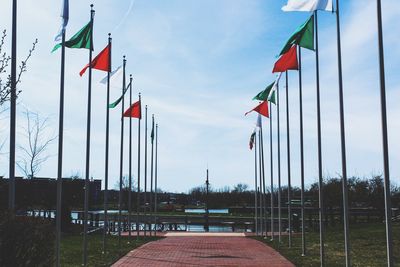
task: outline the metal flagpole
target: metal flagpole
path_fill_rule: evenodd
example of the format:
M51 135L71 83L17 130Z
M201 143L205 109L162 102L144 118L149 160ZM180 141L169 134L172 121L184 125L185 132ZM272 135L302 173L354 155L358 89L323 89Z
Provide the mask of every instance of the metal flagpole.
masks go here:
M259 142L259 189L260 187L259 192L259 219L260 225L259 223L260 233L262 237L263 235L264 228L263 225L263 204L262 185L263 187L262 180L262 156L261 135L261 131L258 132Z
M264 159L264 155L263 136L262 125L261 123L260 131L261 149L261 154L262 160L261 158L262 164L262 180L263 184L262 191L263 197L264 211L264 215L263 220L264 218L264 224L265 236L266 238L268 234L267 229L267 204L266 195L265 188L266 190L265 177L265 168Z
M118 214L118 245L119 251L121 248L121 230L122 210L121 212L122 206L122 201L123 179L123 151L124 145L123 147L124 139L124 115L123 117L124 111L124 92L126 84L125 76L126 64L126 59L124 54L123 59L123 71L122 92L122 97L121 116L121 120L120 141L120 163L119 184L119 193Z
M383 42L382 16L381 5L381 1L377 0L377 10L378 38L379 60L380 82L380 90L381 112L382 133L383 151L384 175L385 208L386 239L387 249L387 266L394 266L393 255L393 245L391 214L391 202L390 185L389 162L387 119L386 96L385 73Z
M150 187L150 211L153 212L154 212L154 210L152 204L153 206L153 172L154 166L153 168L153 163L154 155L153 157L154 147L154 114L152 114L152 123L151 142L151 163L150 178L151 182ZM154 225L154 231L156 231L156 225ZM154 217L156 215L153 213ZM154 218L155 220L155 217ZM150 232L151 234L151 231Z
M258 234L258 196L258 185L257 181L258 175L257 158L257 146L258 142L256 136L254 139L255 157L255 195L254 193L255 201L255 232L257 236Z
M137 206L136 223L137 241L139 238L140 231L139 226L140 222L139 222L140 202L140 143L141 139L140 137L141 129L140 131L141 121L141 114L139 119L138 117L138 162L137 166L138 171L137 178ZM141 110L141 94L139 92L139 106Z
M107 34L109 35L108 41L110 49L109 57L110 67L109 71L107 73L107 88L106 111L106 129L105 152L105 179L104 202L104 216L103 237L103 255L106 251L106 243L108 228L108 180L109 158L109 107L108 107L110 100L110 83L111 61L111 53L112 49L111 48L112 42L111 33Z
M341 147L342 173L343 206L344 222L345 253L346 261L346 267L351 266L350 255L349 225L348 194L347 170L346 157L346 152L344 112L344 101L343 90L342 67L341 48L340 25L339 0L336 0L336 12L337 34L338 63L339 94L340 114Z
M271 181L271 201L270 199L271 205L271 241L275 240L274 239L274 199L273 192L274 194L273 179L273 148L272 123L272 104L270 101L270 161Z
M276 89L277 105L276 103L277 111L277 142L278 148L277 146L278 157L277 161L278 165L278 236L279 244L281 241L281 236L282 228L281 230L282 225L281 218L281 174L280 153L280 120L279 103L280 99L279 94L279 86L277 83Z
M17 66L16 62L17 52L17 43L16 45L17 37L17 0L13 0L12 11L12 40L11 63L11 73L10 108L10 141L9 176L9 209L11 213L11 217L15 215L15 157L16 135L16 84Z
M61 55L61 63L60 86L60 95L59 118L59 129L58 148L57 183L57 192L56 223L56 266L60 266L60 252L61 230L61 216L62 194L62 167L63 145L63 133L64 111L64 94L65 60L65 29L62 30Z
M320 238L320 262L321 266L325 266L324 259L324 231L323 218L324 214L323 195L323 185L322 162L322 153L321 130L321 118L320 95L320 90L319 67L319 60L318 37L318 26L317 11L314 12L315 21L315 25L316 47L315 51L316 53L316 82L317 104L317 122L318 144L318 175L319 181L318 179L319 189L319 216Z
M128 227L129 237L131 237L131 222L132 202L132 153L132 118L130 115L129 120L129 183L128 202ZM130 98L129 102L131 106L132 104L132 90L133 92L132 85L132 76L130 73L130 84L129 82Z
M289 98L289 93L288 86L289 88L288 75L288 71L286 71L286 76L285 74L286 80L286 112L287 134L287 168L288 182L288 227L289 231L288 240L288 245L290 249L292 245L292 223L291 196L291 177L290 146L290 129Z
M84 222L83 255L83 265L86 266L87 264L87 245L88 223L89 196L89 186L90 164L90 138L91 116L91 90L92 68L91 64L92 60L93 36L93 29L94 15L95 11L93 9L93 4L91 4L91 27L92 29L90 35L90 43L91 49L89 49L89 63L88 86L88 95L87 118L87 125L86 148L86 154L85 177L85 186L84 209Z
M300 129L300 161L301 183L301 218L302 224L301 222L302 232L302 256L305 256L306 252L305 233L305 220L304 191L305 187L304 180L304 147L303 124L303 107L302 84L302 76L301 53L301 48L299 45L298 49L299 63L299 101Z
M157 222L157 194L158 186L157 188L158 180L158 124L156 124L155 139L156 140L155 143L155 204L154 202L155 208L155 225ZM155 234L156 236L156 232L155 230Z
M145 207L144 212L144 218L146 221L146 216L147 204L147 200L146 196L147 192L147 113L148 109L146 104L145 109L145 148L144 167L144 203ZM144 225L144 236L146 236L146 231L147 223L145 220Z

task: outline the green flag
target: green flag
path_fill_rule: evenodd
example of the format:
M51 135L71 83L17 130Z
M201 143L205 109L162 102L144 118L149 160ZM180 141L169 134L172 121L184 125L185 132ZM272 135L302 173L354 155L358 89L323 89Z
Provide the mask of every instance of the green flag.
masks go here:
M154 138L154 116L152 122L151 138L151 144L153 144Z
M90 21L87 25L86 25L79 31L69 40L65 42L65 47L72 48L79 48L92 49L93 51L93 47L90 43L90 38L92 30L91 23ZM56 51L57 49L61 47L61 43L59 43L53 48L52 52Z
M267 100L269 95L270 95L271 90L274 86L275 82L274 82L269 85L262 91L253 98L253 100L258 100L263 101Z
M299 45L299 46L307 49L314 50L314 15L312 15L309 19L298 28L291 36L286 43L279 55L283 55L284 54L291 48L293 44Z
M131 85L130 83L125 89L123 92L123 93L117 100L112 103L111 102L108 106L108 108L115 108L122 100L125 94Z

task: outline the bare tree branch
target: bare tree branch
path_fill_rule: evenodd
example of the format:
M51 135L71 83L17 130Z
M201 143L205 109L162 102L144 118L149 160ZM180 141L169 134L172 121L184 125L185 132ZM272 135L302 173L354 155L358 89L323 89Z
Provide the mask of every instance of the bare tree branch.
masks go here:
M47 132L48 124L48 119L47 117L43 119L40 117L38 113L34 113L27 110L24 112L26 119L27 127L23 127L24 135L27 139L27 146L18 146L22 153L21 159L17 163L17 165L21 171L25 174L26 177L31 178L35 177L40 170L43 163L47 161L50 156L45 154L46 151L51 143L58 137L54 136L49 136Z
M3 30L2 34L0 38L0 106L9 100L10 100L11 86L11 75L7 74L7 69L9 65L11 58L6 52L3 52L5 41L7 35L6 30ZM22 74L27 71L27 63L36 47L38 40L36 39L33 43L31 48L28 53L26 57L21 63L19 67L19 72L17 73L16 84L18 85L21 81ZM17 97L21 92L21 90L17 89ZM1 77L5 75L5 78Z

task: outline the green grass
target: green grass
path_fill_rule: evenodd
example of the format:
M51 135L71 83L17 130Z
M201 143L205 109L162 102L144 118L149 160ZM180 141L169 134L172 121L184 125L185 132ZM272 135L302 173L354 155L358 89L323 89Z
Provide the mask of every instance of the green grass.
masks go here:
M374 224L363 224L351 225L350 230L351 262L351 266L369 267L382 266L386 266L386 248L385 225L376 223ZM301 235L297 234L293 236L292 240L293 244L291 249L288 248L288 236L282 236L282 242L280 245L277 239L272 242L268 239L266 240L256 237L256 239L261 240L281 253L285 257L297 266L305 266L309 267L316 266L320 266L319 255L319 232L306 232L306 256L301 256ZM333 267L338 266L345 266L344 242L343 227L330 227L325 233L325 266ZM393 251L395 266L400 266L400 223L394 223L393 226Z
M114 236L108 236L107 241L107 251L104 255L102 252L102 234L88 235L88 266L109 266L133 249L138 247L150 241L153 241L159 239L158 237L146 237L146 240L142 237L136 242L136 236L131 238L127 237L121 237L121 248L119 251L118 242L118 237ZM75 234L77 235L67 235L62 237L61 244L61 266L81 266L82 263L83 239L82 235Z

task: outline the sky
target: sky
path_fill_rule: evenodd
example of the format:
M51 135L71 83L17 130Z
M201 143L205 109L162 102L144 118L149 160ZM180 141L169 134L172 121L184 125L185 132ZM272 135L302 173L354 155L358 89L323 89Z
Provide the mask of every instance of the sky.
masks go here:
M172 192L186 192L191 188L204 184L207 166L210 171L210 183L214 189L245 182L254 189L254 154L247 146L256 121L256 114L252 113L245 117L244 113L258 105L251 98L276 79L271 72L277 55L290 34L309 17L309 13L280 11L286 0L124 0L116 1L92 0L96 12L94 26L94 55L107 45L107 34L111 31L113 40L113 69L121 65L123 54L127 59L127 74L133 74L133 90L134 102L141 91L143 105L148 105L149 117L154 114L159 125L158 168L159 188ZM380 117L378 47L376 17L376 1L341 1L341 17L347 157L348 176L368 177L382 173L383 162ZM50 53L60 24L61 1L47 0L36 1L20 0L18 4L18 62L24 58L35 38L39 41L19 86L22 92L18 100L17 146L26 146L24 110L38 112L42 118L49 117L47 136L55 136L58 131L60 52ZM341 172L336 33L335 14L320 11L318 18L320 55L323 171L325 177L337 177ZM88 50L66 49L66 60L63 177L85 174L86 111L88 76L79 77L79 70L88 63ZM385 52L390 163L391 183L400 184L400 107L399 64L400 52L400 30L398 26L400 7L396 0L383 1L384 46ZM315 53L303 49L305 173L307 186L318 180L315 71ZM93 71L90 176L96 179L104 179L106 87L98 82L104 77L105 72ZM299 117L298 73L291 70L289 77L291 171L292 185L300 185ZM119 178L120 142L120 107L110 111L110 187L115 187ZM90 0L70 1L70 16L67 32L68 39L89 21ZM282 185L287 184L287 141L285 91L282 83L280 92ZM0 139L6 142L0 153L0 175L8 176L9 112L0 113ZM51 157L43 164L38 177L57 177L57 140L45 152ZM5 49L11 51L11 1L5 1L0 11L0 29L8 30ZM269 133L269 121L263 118L266 178L270 180ZM133 120L133 180L137 181L137 120ZM274 107L273 118L274 181L277 182L277 155L276 112ZM126 126L124 145L124 174L128 174L128 129ZM111 90L111 100L119 97L121 84L113 83ZM142 153L141 164L141 177L143 185L144 157ZM144 152L144 120L142 120L142 152ZM22 152L17 148L17 160L21 160ZM152 127L149 119L148 134Z

